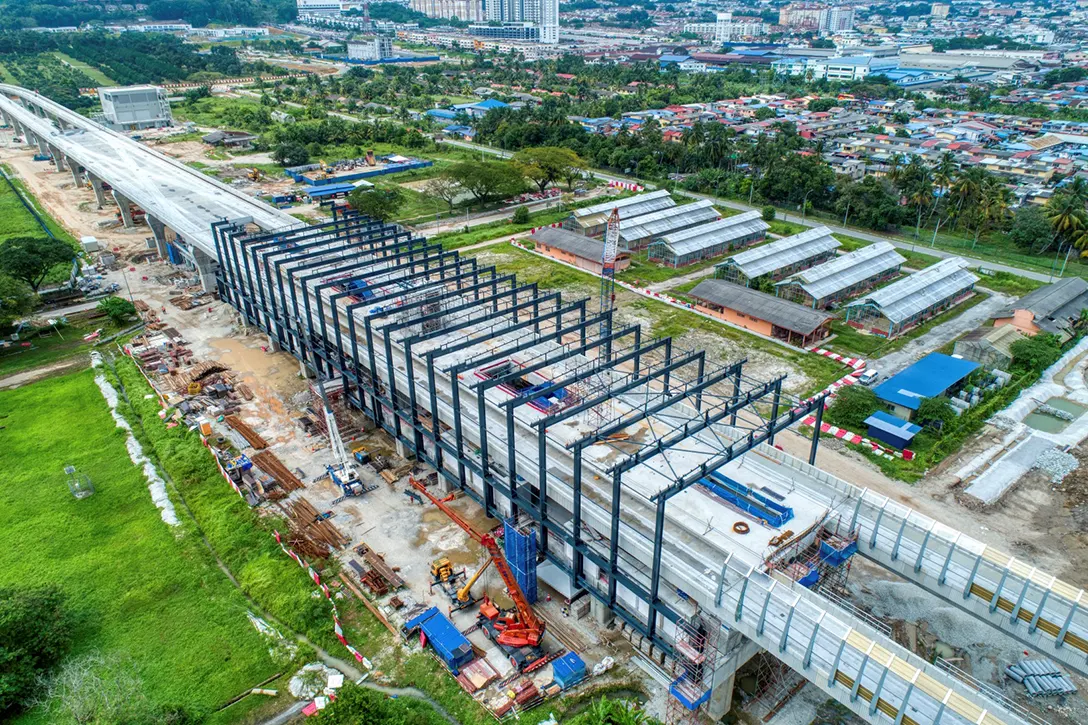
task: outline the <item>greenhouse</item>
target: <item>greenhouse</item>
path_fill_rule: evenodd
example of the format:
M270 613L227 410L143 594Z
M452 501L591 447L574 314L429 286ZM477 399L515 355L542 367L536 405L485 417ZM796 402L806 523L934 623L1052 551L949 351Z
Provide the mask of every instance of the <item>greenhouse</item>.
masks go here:
M970 295L979 278L968 270L968 261L957 257L948 257L902 280L864 296L846 307L845 321L853 327L884 337L892 338L938 313L953 306Z
M738 254L716 265L715 277L746 286L751 286L752 281L764 276L777 280L834 258L840 243L825 226L820 226Z
M790 276L776 284L776 295L815 308L825 308L836 302L851 297L891 279L898 275L905 258L899 254L890 242L877 242Z
M629 197L612 199L598 204L574 210L562 226L569 230L587 236L599 236L604 234L609 217L614 209L618 209L621 220L651 213L660 210L677 206L666 189Z
M681 267L725 254L729 252L764 240L769 225L763 221L758 211L750 211L738 215L664 235L648 246L648 256L652 260L671 267Z
M710 222L719 220L721 216L710 200L701 200L687 205L672 207L633 217L620 217L620 249L636 250L645 248L652 242L665 235Z

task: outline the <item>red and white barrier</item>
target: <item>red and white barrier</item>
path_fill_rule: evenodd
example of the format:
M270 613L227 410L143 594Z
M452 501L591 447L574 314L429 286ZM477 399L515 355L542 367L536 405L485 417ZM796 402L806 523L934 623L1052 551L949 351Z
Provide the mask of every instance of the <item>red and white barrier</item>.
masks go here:
M873 451L909 460L913 459L914 455L913 451L906 449L900 451L880 445L861 435L824 422L821 425L821 433L829 434L848 443L870 447ZM802 420L802 425L815 426L815 416L810 416Z
M827 357L834 360L841 362L846 365L853 368L855 372L859 372L864 369L866 365L866 360L859 358L847 357L826 349L818 347L810 348L810 352Z
M631 182L627 182L614 180L609 182L608 187L611 188L616 188L629 191L637 192L641 192L645 190L644 186Z
M562 222L557 222L551 224L533 228L529 230L529 235L534 234L540 230L547 228L559 228L562 226Z

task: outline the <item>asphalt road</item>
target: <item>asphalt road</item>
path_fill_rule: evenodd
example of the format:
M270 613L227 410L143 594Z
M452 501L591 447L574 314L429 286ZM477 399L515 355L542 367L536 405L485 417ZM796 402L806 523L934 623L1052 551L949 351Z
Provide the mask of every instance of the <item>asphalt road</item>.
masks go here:
M919 243L892 236L878 234L819 220L792 218L789 221L809 227L826 226L834 233L839 233L873 242L886 241L901 249L919 251L935 257L942 258L957 256L966 259L972 268L982 267L991 271L1004 271L1035 280L1046 282L1052 281L1051 275L1018 267L970 257L961 253L954 253L929 247L924 243ZM745 211L761 208L740 202L678 189L674 193L694 198L712 200L715 204L738 210ZM444 140L444 143L489 154L503 158L509 158L513 153L477 144L462 141ZM637 179L598 171L590 171L593 176L601 180L645 183Z

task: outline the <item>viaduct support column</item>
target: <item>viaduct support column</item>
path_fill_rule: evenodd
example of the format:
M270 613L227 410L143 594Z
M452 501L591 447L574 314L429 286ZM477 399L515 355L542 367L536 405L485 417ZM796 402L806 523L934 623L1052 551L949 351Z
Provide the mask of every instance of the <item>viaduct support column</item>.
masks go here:
M207 293L217 291L217 286L216 281L217 261L199 249L194 247L193 251L198 273L201 280L202 289Z
M77 189L82 187L83 183L83 173L80 166L76 163L69 159L68 162L74 184Z
M123 223L126 228L132 228L134 225L130 206L131 202L114 188L112 193L118 205Z
M54 146L50 145L49 149L53 159L57 173L66 170L65 159L64 155Z
M163 260L168 259L167 243L164 223L148 214L146 217L148 224L151 229L159 257Z
M39 153L42 155L46 155L50 153L49 147L43 138L34 135L33 138L37 145ZM28 138L28 144L30 141Z
M97 201L98 209L102 209L106 202L105 195L102 184L103 184L102 180L89 172L88 175Z
M707 713L715 723L727 714L731 708L736 672L763 649L758 644L745 638L735 631L723 629L719 637L718 648L719 656L711 675L712 691L707 707Z

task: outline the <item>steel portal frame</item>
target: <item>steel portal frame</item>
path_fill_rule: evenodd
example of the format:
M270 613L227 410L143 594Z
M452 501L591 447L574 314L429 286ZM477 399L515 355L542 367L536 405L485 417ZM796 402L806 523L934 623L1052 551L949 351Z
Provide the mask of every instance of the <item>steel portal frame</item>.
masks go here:
M588 316L586 299L565 302L560 291L543 292L534 284L518 286L514 275L505 275L390 226L335 208L332 222L276 233L254 233L243 224L226 221L213 229L221 258L219 292L251 324L260 327L322 377L343 377L347 399L448 481L481 504L489 516L497 512L496 494L507 499L512 516L525 511L540 525L542 553L570 578L572 588L589 592L667 654L673 645L660 635L659 620L678 621L683 614L661 596L662 545L667 501L718 467L756 447L823 404L823 398L797 402L782 414L782 378L741 389L743 361L708 370L705 351L678 351L670 337L645 341L638 325L595 336L612 312ZM735 438L724 439L714 463L675 479L669 487L654 496L653 555L648 572L633 570L622 560L619 542L623 472L667 454L692 436L725 423L738 428L738 412L752 410L770 397L771 415ZM697 425L682 424L611 469L611 520L607 551L601 551L584 537L582 455L589 446L605 444L611 435L649 417L667 421L670 408L691 403L699 416ZM548 428L587 412L615 398L634 395L646 398L642 406L567 446L575 458L573 511L557 511L548 498ZM516 473L514 411L541 397L589 381L599 388L589 398L537 420L538 483L534 486ZM573 372L528 395L513 397L504 404L508 459L496 462L489 453L485 392L519 377L557 365L574 365ZM438 418L437 374L459 381L466 371L550 341L560 346L496 379L451 384L453 424L446 432ZM476 454L467 451L460 393L466 387L476 394ZM519 334L507 349L481 352L442 367L441 360L479 347L482 338L470 330L489 338ZM346 285L359 282L375 288L377 279L401 288L361 301ZM621 586L651 606L647 617L627 610L616 597ZM413 348L463 330L466 338L413 355ZM604 592L584 574L587 559L608 575ZM403 351L405 391L398 389L393 342ZM415 366L420 358L428 381L427 395L418 395ZM571 548L571 562L549 541L552 536ZM482 481L482 495L467 484L470 474ZM715 393L714 387L733 381L731 393ZM356 321L362 308L367 308L360 331ZM351 346L343 344L344 321Z

